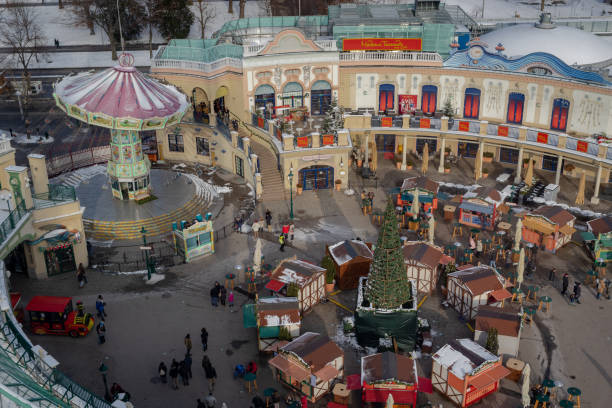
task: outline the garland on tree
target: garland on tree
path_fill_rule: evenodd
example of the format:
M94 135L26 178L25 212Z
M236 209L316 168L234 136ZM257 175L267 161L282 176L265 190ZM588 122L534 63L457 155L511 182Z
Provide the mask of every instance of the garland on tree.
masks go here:
M398 221L393 203L389 199L374 253L374 257L367 280L366 297L373 307L377 309L396 309L407 303L412 301L412 290L411 285L407 277L398 229Z

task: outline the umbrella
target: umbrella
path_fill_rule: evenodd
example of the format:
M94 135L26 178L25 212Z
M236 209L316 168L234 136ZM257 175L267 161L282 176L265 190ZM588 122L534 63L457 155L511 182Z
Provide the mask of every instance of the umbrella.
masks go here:
M523 407L530 407L530 398L529 394L530 388L530 366L527 362L522 372L521 398Z
M514 241L514 245L513 250L517 251L520 249L520 245L522 233L522 221L519 217L517 224L516 225L516 229Z
M519 289L524 279L525 259L525 253L524 248L521 248L519 257L519 261L517 271L517 282L519 285Z
M393 408L394 406L394 400L391 392L390 394L389 392L388 397L386 403L385 408Z
M429 150L428 143L424 143L426 144L423 146L422 163L422 168L421 170L423 174L426 174L428 168L429 156Z
M429 243L433 245L434 243L434 234L435 222L433 213L429 219L429 227L428 231L429 235Z
M258 238L256 242L255 248L254 252L253 267L255 273L259 273L261 269L262 247L262 243L260 238Z
M529 161L527 172L526 171L524 182L529 186L531 186L533 182L533 159L530 158Z
M579 205L583 205L584 203L585 188L586 174L587 173L583 172L582 173L579 186L577 195L575 200L575 204Z
M476 154L474 170L474 176L476 180L480 179L482 176L482 164L481 153L481 149L480 146Z
M410 211L413 217L413 219L417 219L419 212L419 190L420 189L416 188L413 194L413 199L411 209Z

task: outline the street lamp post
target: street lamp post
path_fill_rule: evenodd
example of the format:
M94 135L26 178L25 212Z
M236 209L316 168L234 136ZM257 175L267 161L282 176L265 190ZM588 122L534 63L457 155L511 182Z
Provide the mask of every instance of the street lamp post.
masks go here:
M143 246L141 249L145 251L145 259L147 268L147 272L148 280L150 280L152 275L155 271L155 267L153 259L149 257L149 253L150 247L147 246L146 238L146 234L147 232L143 225L140 231L142 235L143 239Z
M294 219L293 204L293 190L292 186L293 174L293 169L291 166L288 176L290 183L290 219L292 220Z
M103 363L99 366L99 370L102 376L103 381L105 389L105 392L104 396L105 400L110 402L112 399L108 388L107 375L108 367Z

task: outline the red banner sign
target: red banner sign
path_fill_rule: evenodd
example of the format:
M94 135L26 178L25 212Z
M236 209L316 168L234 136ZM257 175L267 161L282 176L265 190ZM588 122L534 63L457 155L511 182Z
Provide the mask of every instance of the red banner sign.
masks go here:
M506 126L498 126L497 133L498 137L499 136L507 137L509 133L509 128Z
M383 117L381 120L381 126L384 127L392 127L392 117Z
M576 150L582 152L587 152L588 150L588 143L585 141L578 141L577 144Z
M322 135L322 144L325 145L333 145L334 143L334 135L332 134L326 134Z
M309 144L308 137L306 136L302 136L304 137L297 137L297 146L300 147L307 148Z
M465 121L460 121L459 123L458 130L460 131L469 132L469 122Z
M399 94L398 97L399 110L399 114L403 115L404 114L412 114L416 111L417 107L417 102L418 98L417 95L403 95Z
M421 118L419 123L419 127L422 128L430 128L430 119L428 118Z
M342 47L344 51L368 50L373 51L387 51L391 50L414 51L422 51L422 40L419 38L352 38L350 39L343 39Z
M537 135L537 142L546 144L548 140L548 134L543 132L538 132Z

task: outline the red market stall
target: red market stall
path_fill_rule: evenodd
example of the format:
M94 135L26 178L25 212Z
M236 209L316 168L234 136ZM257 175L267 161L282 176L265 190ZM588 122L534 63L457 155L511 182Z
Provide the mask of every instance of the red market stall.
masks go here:
M481 229L494 230L497 220L498 208L503 202L503 197L498 190L491 188L481 187L473 191L464 194L459 205L459 223L475 228Z
M416 363L411 357L397 354L392 352L385 352L362 357L361 368L362 392L362 401L365 403L386 403L389 394L391 394L395 404L408 408L416 407L418 386Z

